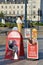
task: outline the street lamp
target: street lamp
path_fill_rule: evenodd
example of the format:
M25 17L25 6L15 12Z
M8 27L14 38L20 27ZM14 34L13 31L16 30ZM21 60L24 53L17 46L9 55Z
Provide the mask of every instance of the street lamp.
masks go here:
M42 10L38 9L38 30L39 28L39 22L40 20L39 15L41 18L42 14Z
M27 28L27 0L25 0L25 28Z

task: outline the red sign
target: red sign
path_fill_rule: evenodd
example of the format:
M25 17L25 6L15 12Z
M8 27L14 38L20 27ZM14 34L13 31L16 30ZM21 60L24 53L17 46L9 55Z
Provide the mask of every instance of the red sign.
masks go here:
M22 35L17 31L11 31L8 35L6 41L6 46L5 55L5 59L14 59L15 53L17 53L17 56L22 57L20 56L24 56L24 48Z
M32 59L38 59L38 44L39 43L35 44L28 43L27 46L27 58Z

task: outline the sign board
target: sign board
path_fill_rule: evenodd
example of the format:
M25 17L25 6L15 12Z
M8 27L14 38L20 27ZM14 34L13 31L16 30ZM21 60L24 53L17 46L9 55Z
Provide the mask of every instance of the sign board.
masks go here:
M34 44L34 45L30 43L28 43L27 46L27 58L30 59L38 59L38 43Z
M25 31L25 38L30 38L31 36L31 29L30 28L26 28Z
M16 53L18 57L24 56L24 48L22 35L17 31L13 30L15 31L11 31L8 35L6 39L6 46L5 55L5 59L14 59L14 57L15 53Z
M9 35L8 33L8 38L20 38L20 35L17 30L16 32L14 31L12 31L12 33L11 31Z

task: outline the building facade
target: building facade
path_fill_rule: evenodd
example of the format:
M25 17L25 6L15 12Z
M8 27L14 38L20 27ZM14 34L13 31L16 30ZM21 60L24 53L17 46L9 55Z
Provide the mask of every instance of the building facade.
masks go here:
M12 16L13 17L19 15L24 15L25 17L25 4L23 3L26 3L22 0L19 1L19 0L18 1L14 0L12 1L14 2L10 2L9 0L4 0L4 3L3 1L1 2L0 3L0 12L3 12L4 14L4 16ZM40 16L38 16L38 9L40 9L40 0L28 0L27 5L27 20L37 21L40 20Z

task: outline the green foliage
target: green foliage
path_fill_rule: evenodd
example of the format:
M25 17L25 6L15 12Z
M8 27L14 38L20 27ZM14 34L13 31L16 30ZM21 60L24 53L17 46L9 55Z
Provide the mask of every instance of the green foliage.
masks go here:
M10 25L10 22L6 22L5 25L6 27L10 27L11 23Z
M0 21L0 27L9 27L10 28L18 26L16 25L18 24L14 23L7 22L4 24L3 25Z
M38 21L35 25L43 26L43 23L41 22L38 23Z
M30 25L32 27L35 25L31 22Z
M25 26L24 22L22 25L22 28L26 27Z
M12 28L13 27L17 27L17 24L15 23L5 22L7 23L3 24L0 22L0 27L7 27ZM40 23L36 22L31 22L30 24L31 26L35 26L40 25L38 26L43 26L43 23L41 21ZM24 29L25 24L23 22L22 26Z
M6 24L2 24L0 21L0 27L4 27L5 25Z
M40 23L36 22L32 22L31 25L36 26L36 25L43 26L43 22L38 22Z
M2 11L0 14L1 19L2 18L4 18L4 15Z

